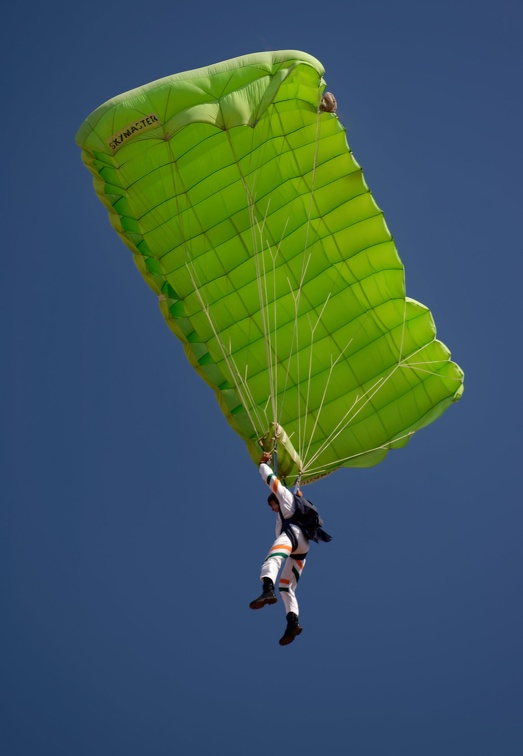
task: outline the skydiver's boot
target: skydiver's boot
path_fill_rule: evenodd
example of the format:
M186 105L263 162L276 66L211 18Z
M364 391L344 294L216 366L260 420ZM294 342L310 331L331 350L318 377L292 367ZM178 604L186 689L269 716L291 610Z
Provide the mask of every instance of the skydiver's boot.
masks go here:
M249 605L251 609L260 609L266 605L273 604L277 602L277 598L274 590L274 586L273 581L269 578L263 578L263 591L261 595L256 599L252 601Z
M302 628L299 624L298 617L295 613L289 612L286 617L287 619L287 626L283 636L279 641L279 644L283 646L287 645L293 642L295 638L302 632Z

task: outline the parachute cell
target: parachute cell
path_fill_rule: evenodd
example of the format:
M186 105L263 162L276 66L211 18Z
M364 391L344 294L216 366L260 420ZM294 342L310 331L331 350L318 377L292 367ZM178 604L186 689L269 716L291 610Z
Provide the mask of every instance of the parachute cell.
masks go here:
M438 339L430 310L405 295L404 270L387 225L348 146L345 131L334 112L336 100L325 95L322 64L304 52L284 51L249 55L159 80L114 98L94 111L76 134L83 160L94 176L94 188L109 212L112 225L133 254L138 269L160 300L160 308L171 330L180 339L191 365L214 390L226 419L245 441L253 460L259 459L260 444L267 448L270 429L279 428L288 443L283 474L291 483L301 471L303 484L343 466L370 466L382 460L389 449L402 447L414 432L437 418L463 391L463 373Z

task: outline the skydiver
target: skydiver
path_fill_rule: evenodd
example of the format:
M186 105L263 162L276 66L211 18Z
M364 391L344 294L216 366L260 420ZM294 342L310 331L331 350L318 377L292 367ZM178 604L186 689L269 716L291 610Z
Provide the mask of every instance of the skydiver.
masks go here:
M296 596L297 584L304 569L309 548L309 537L316 541L320 540L328 542L332 538L319 527L315 527L311 533L303 522L300 526L295 522L289 522L295 513L297 519L295 496L290 490L283 486L269 465L271 454L264 451L259 464L259 470L263 480L271 490L268 500L269 507L277 514L276 523L276 538L262 566L260 576L263 586L262 594L250 603L250 609L258 609L277 602L275 591L275 582L281 567L283 566L279 582L279 589L286 612L287 625L284 633L278 643L283 646L290 644L302 631L299 621L299 611ZM319 516L315 524L323 524ZM302 497L301 491L297 490L296 496Z

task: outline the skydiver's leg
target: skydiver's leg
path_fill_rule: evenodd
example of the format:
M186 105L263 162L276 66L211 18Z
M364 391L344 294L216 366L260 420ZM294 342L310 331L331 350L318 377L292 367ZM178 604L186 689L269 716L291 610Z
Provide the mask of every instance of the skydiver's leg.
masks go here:
M279 583L279 589L281 597L285 607L286 613L292 612L299 618L299 608L296 596L296 591L298 583L306 563L306 559L299 559L289 558L286 562L281 575Z
M292 545L287 535L281 534L276 540L270 550L262 566L260 577L263 584L263 591L261 595L250 603L250 609L260 609L266 605L275 603L277 599L274 589L278 573L282 564L288 557L292 550Z
M301 559L289 558L285 565L280 578L279 589L285 608L286 612L287 625L283 635L279 640L279 644L283 646L290 644L302 632L302 628L299 622L299 609L296 597L296 590L298 582L305 566L305 558Z
M309 548L308 541L300 531L296 533L298 544L292 555L285 564L280 579L279 588L286 612L287 625L284 633L278 643L283 646L290 644L302 632L302 628L299 622L299 609L296 594L297 586L304 569Z
M296 594L297 585L305 565L305 561L309 550L309 543L299 528L292 528L296 538L296 548L292 553L292 557L288 559L282 571L279 587L280 593L287 613L292 612L299 616L298 605Z
M280 568L290 555L292 551L292 545L288 536L283 532L274 542L262 566L261 570L260 579L270 578L275 586Z

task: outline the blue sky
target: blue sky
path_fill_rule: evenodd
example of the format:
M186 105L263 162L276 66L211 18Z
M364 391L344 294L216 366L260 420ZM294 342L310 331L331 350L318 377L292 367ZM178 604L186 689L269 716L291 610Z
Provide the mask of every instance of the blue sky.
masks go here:
M262 5L248 4L101 3L80 7L54 2L32 9L18 3L5 10L2 38L4 118L2 323L3 327L1 569L3 594L0 747L7 756L136 756L146 754L260 756L271 749L364 756L519 756L523 751L522 587L520 475L521 371L521 91L523 10L517 2L389 2ZM276 643L285 625L282 604L252 613L247 604L258 592L259 566L271 542L274 524L257 471L220 413L212 392L192 371L94 193L73 138L84 117L110 97L157 78L251 52L281 49L305 50L321 60L351 146L393 234L406 269L407 294L432 308L440 336L466 373L465 397L439 420L374 469L342 471L310 487L334 542L313 548L299 591L303 635L285 650Z

